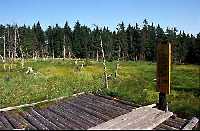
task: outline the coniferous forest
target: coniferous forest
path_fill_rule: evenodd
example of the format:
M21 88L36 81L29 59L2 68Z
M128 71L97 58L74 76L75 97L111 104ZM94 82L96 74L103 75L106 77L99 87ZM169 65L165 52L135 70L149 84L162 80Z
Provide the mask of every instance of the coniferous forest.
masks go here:
M102 40L105 53L105 56L108 61L117 60L120 55L120 60L130 60L134 61L143 60L152 61L152 62L156 61L156 44L160 41L164 40L168 40L171 42L172 46L173 63L181 63L200 64L200 32L195 36L191 34L187 34L182 30L178 30L174 27L175 28L167 28L165 31L159 24L154 26L154 23L150 23L145 19L141 24L135 23L135 25L126 25L122 22L116 26L116 30L112 31L107 27L99 27L95 25L93 29L81 24L78 20L72 29L66 22L63 28L57 24L54 26L50 26L45 30L42 29L39 21L32 26L22 25L24 26L12 25L0 25L0 37L3 38L5 35L5 50L6 58L22 58L20 57L27 58L76 58L97 59L102 57L100 43L101 39ZM4 40L0 39L0 55L3 59L4 49Z

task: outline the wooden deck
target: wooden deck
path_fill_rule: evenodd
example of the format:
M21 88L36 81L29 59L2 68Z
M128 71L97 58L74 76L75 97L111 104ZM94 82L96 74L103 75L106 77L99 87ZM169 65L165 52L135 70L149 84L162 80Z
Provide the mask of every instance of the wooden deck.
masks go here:
M123 129L135 129L135 124L138 123L133 121L143 121L146 125L141 123L141 129L148 127L150 122L152 126L152 121L145 119L145 117L142 118L142 114L145 114L152 118L154 118L159 121L158 124L150 127L155 130L166 129L175 129L179 130L185 127L189 121L187 120L172 116L171 112L165 113L156 109L148 107L141 107L138 105L104 96L89 94L83 94L78 96L67 99L60 100L60 101L51 105L41 109L34 107L28 107L22 111L16 110L7 111L3 112L0 112L0 130L11 129L31 129L35 130L39 129L62 130L60 129L73 130L81 130L94 129L112 121L120 118L124 118L125 115L127 120L131 120L131 124L128 126L124 126L127 121L118 124L123 126Z

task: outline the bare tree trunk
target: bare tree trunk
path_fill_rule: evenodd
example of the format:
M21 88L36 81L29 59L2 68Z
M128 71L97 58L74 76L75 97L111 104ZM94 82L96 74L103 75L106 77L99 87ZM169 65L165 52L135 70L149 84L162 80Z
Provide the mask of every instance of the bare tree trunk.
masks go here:
M65 59L66 49L64 44L63 47L63 59Z
M117 78L118 74L119 63L121 50L120 45L119 47L118 54L118 58L116 66L115 75L115 80Z
M5 42L5 34L3 38L4 38L4 52L3 61L4 65L3 63L4 67L4 71L6 71L5 63L6 61L6 51L5 47L6 49Z
M63 47L63 59L65 59L65 56L66 54L65 51L66 53L65 49L66 51L65 46L65 34L64 34Z
M71 50L69 45L68 48L68 58L71 59Z
M8 56L10 57L8 57L10 61L11 53L10 40L9 27L8 30L8 41L7 39L9 47L8 48L9 53Z
M104 68L104 75L105 79L104 83L105 81L104 85L105 83L105 88L108 88L108 81L107 77L107 73L106 69L107 71L106 67L106 63L105 56L103 48L102 40L100 36L101 42L101 44L100 44L102 51L103 62Z
M14 40L14 61L15 61L17 54L16 56L17 52L16 49L17 51L17 37L16 32L17 34L16 30L16 26L15 28L15 32L14 35L15 33Z
M21 57L21 66L23 70L24 67L24 57L23 52L21 46L20 47L20 51L22 56Z
M3 37L4 41L4 56L3 57L4 61L2 62L5 62L6 58L6 51L5 40L5 36Z
M54 55L54 47L53 49L53 54L52 52L53 56L53 60L55 58Z

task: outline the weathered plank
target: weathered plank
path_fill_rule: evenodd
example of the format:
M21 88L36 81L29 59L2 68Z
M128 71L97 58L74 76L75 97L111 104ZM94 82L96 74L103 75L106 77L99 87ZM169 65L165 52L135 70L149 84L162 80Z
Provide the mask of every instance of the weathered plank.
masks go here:
M88 108L87 105L76 103L78 102L74 102L71 101L67 103L70 104L80 109L81 110L82 110L90 114L95 116L96 117L100 118L102 120L107 121L111 119L112 119L112 118L103 114L99 112L94 109Z
M101 112L102 112L106 113L104 114L107 115L113 118L120 115L127 113L127 110L125 113L124 110L117 110L111 105L109 105L105 103L99 102L94 99L90 99L86 97L82 96L79 98L79 101L86 103L94 107L99 108L97 109Z
M140 113L145 113L147 112L146 108L144 108L140 110L138 109L133 109L133 111L128 113L124 115L122 115L118 117L107 122L101 124L95 127L91 128L91 130L95 129L99 130L97 129L109 129L110 127L118 125L122 123L123 125L123 122L126 123L128 119L129 120L133 120L138 118L136 117L138 117L142 114Z
M60 128L55 125L55 124L48 120L36 111L33 109L29 112L31 115L32 115L43 124L49 129L52 130L59 130Z
M0 130L5 130L6 128L2 122L0 120Z
M61 117L47 109L44 109L40 110L36 109L36 111L42 115L47 119L53 123L57 126L62 129L73 129L68 123L68 121L67 121Z
M20 112L20 113L30 124L31 122L31 126L32 125L38 129L41 130L49 130L47 127L34 117L30 114L27 112Z
M180 130L180 129L169 126L165 124L161 123L159 126L159 128L167 130ZM158 130L158 129L157 128L157 130Z
M78 113L75 109L74 111L74 107L73 109L71 105L64 104L60 104L62 105L57 105L57 108L61 108L59 107L63 108L66 112L72 113L70 114L81 120L81 122L82 120L84 124L85 122L87 126L88 124L88 128L96 125L97 124L90 119L92 118L88 118L88 115L84 115L79 112Z
M61 104L67 108L71 108L73 111L73 112L82 117L83 115L84 119L86 119L95 125L97 125L101 123L106 122L101 119L97 117L96 117L93 115L89 113L74 106L66 103L63 103Z
M62 106L57 107L59 108L53 107L49 107L49 109L54 110L54 111L60 109L58 110L62 111L63 114L62 115L66 118L73 122L74 123L75 123L80 126L84 128L82 129L86 129L92 126L94 126L89 123L83 120L83 119L76 115L72 113L70 113L72 112L66 109Z
M2 113L0 113L0 121L4 124L5 128L9 129L13 129L13 127L7 119L6 119Z
M198 119L195 117L193 117L183 129L184 130L192 130L197 124L199 120L200 119Z
M19 124L26 125L21 127L24 128L27 130L36 130L37 128L32 125L19 114L18 113L14 113L16 114L11 116L13 117L21 123Z
M178 129L182 129L183 125L185 125L186 121L177 121L177 118L174 119L170 118L168 119L162 123L171 127L174 127Z
M104 98L104 101L100 100L99 98L94 96L95 95L83 95L85 96L81 96L81 100L82 98L97 104L100 106L103 106L101 107L105 106L106 108L111 110L112 108L112 111L117 113L119 115L124 114L130 111L127 110L114 105L113 103L109 102L107 102Z
M8 119L15 129L31 129L32 130L37 128L34 127L24 119L19 114L10 112L6 112L5 114L4 112L4 116Z
M139 122L136 123L138 124L132 124L122 129L144 129L151 130L167 119L172 115L174 114L171 112L158 112L156 111L155 113L151 113L149 116L145 117L144 118L144 119Z
M103 107L98 105L99 104L96 104L93 102L82 99L78 98L80 99L77 99L73 102L79 103L79 105L84 106L91 109L95 110L101 113L102 114L103 114L108 117L111 117L108 119L111 119L117 116L120 116L115 112L110 111L112 110L107 110L109 109L105 107L105 104Z
M125 107L126 107L132 110L132 109L136 107L136 108L141 107L141 105L126 101L120 99L114 98L110 96L100 95L102 94L97 94L94 96L98 96L104 99L105 99L116 102L123 105L122 108Z
M73 130L78 130L83 129L85 128L81 126L68 117L61 109L55 109L51 107L47 108L54 113L68 121L68 124L71 125L71 126Z
M131 112L128 113L124 115L122 115L116 118L109 121L96 126L97 127L93 127L89 129L92 130L98 130L98 129L102 130L102 129L104 130L109 129L107 130L117 129L117 130L121 129L125 130L126 129L152 129L154 128L164 121L170 117L173 113L169 112L164 112L154 108L146 107L141 107L137 109L136 109Z

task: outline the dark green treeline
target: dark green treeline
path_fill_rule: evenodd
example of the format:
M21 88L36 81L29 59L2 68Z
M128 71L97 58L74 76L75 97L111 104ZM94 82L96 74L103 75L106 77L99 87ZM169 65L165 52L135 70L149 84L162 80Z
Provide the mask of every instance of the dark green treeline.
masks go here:
M65 53L65 57L80 58L89 58L96 59L97 55L100 59L102 55L101 53L100 42L102 38L106 59L109 60L117 60L120 52L120 60L131 60L135 61L139 60L156 61L156 45L159 41L164 40L168 40L172 43L173 57L173 63L185 63L200 64L200 33L196 36L189 34L184 33L184 31L179 31L175 28L168 28L165 30L162 29L159 24L157 25L150 23L145 19L139 28L138 22L134 25L129 24L126 28L123 22L117 25L115 31L111 31L108 27L100 27L96 26L92 29L84 25L82 25L78 20L75 24L73 30L66 21L64 27L60 27L57 23L54 27L50 26L44 31L41 27L39 21L31 27L26 25L22 26L14 25L0 25L0 37L5 36L6 44L6 57L11 57L16 48L17 57L22 57L22 53L25 58L40 57L48 57L63 58ZM3 39L0 39L0 55L3 56L4 50Z

